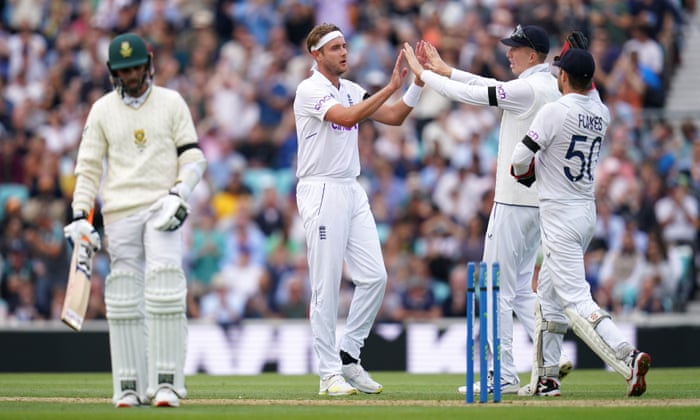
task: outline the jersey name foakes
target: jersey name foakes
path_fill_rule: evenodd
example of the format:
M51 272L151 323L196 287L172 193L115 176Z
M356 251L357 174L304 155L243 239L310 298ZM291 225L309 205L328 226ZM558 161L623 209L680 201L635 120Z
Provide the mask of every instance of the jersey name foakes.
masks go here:
M583 114L578 114L578 123L579 127L590 130L599 131L599 132L603 130L603 119L598 116L594 116Z

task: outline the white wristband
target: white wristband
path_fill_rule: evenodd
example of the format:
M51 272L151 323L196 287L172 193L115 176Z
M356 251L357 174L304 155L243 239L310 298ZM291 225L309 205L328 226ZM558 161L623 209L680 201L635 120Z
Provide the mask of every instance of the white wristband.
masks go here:
M404 103L410 107L415 107L417 104L420 98L423 87L418 86L414 83L412 83L404 94L402 100L403 98Z

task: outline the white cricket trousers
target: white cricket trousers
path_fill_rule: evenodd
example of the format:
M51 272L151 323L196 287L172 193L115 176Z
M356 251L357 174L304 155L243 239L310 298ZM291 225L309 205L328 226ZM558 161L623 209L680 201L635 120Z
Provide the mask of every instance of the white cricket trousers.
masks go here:
M313 347L319 362L319 374L322 380L341 372L340 348L359 360L361 350L373 324L384 297L387 275L375 221L370 209L367 194L355 179L302 178L297 185L297 206L305 228L310 281L311 285L310 322L313 339ZM342 277L344 262L355 288L346 323L345 333L340 342L340 346L336 347L336 326L338 315L339 290Z
M565 307L573 307L580 316L585 319L600 308L591 295L590 286L585 277L584 254L594 234L596 219L595 201L543 202L541 206L542 218L542 237L544 257L539 279L537 292L541 306L543 319L564 324L570 322L564 311ZM627 342L625 337L611 319L606 318L595 329L614 352ZM563 335L543 340L544 366L556 366L559 360Z
M483 260L487 263L488 305L488 313L492 312L491 276L493 263L498 261L500 268L500 294L498 310L498 330L501 348L501 377L504 383L519 383L518 373L515 365L513 351L513 317L514 313L532 338L534 329L534 312L536 295L532 288L532 280L537 254L540 244L540 232L539 209L535 207L509 205L495 202L490 215L485 239ZM492 334L492 326L489 322L489 348L493 349L491 340Z

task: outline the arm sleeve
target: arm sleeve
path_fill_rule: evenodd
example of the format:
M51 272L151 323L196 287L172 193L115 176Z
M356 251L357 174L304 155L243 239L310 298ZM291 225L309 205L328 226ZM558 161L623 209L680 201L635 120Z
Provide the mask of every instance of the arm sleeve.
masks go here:
M75 215L79 211L88 212L94 205L95 199L99 189L103 173L103 160L106 155L107 143L98 117L101 107L95 105L88 115L79 146L75 169L76 181L73 197L72 208Z
M520 176L526 174L530 169L532 160L536 154L522 142L520 142L515 146L512 158L512 172L515 177Z
M500 82L493 79L473 78L466 82L452 80L427 70L421 73L421 78L426 84L440 94L454 101L476 105L489 105L518 114L524 113L530 109L535 99L535 93L531 85L526 81L519 79L506 82Z
M494 86L499 83L496 79L490 78L485 78L468 72L453 68L452 73L451 71L450 79L458 82L467 83L475 85L488 86Z
M525 174L530 168L531 162L538 150L546 149L553 138L557 127L562 124L561 117L566 114L556 111L557 107L557 102L545 104L536 115L525 137L515 146L511 160L512 168L512 173L516 176Z
M173 125L175 144L177 148L177 153L178 171L176 183L175 182L177 192L186 200L199 182L207 166L205 157L198 145L198 139L192 118L186 103L182 97L178 94L178 99L180 103L174 115L175 120Z

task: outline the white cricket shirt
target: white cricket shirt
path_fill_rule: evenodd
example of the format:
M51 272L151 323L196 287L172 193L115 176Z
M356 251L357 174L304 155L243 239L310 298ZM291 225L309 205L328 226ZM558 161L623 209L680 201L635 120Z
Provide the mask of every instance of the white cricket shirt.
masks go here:
M542 202L549 200L565 201L578 200L594 200L594 177L601 147L610 121L609 109L597 99L597 95L585 95L570 93L555 102L544 105L535 118L527 135L541 148L535 156L535 175L537 180L539 197ZM534 153L521 142L517 146L512 158L515 171L519 174L525 173Z
M340 86L338 90L321 72L315 71L298 85L294 102L294 110L298 140L297 177L356 178L360 173L360 164L358 146L358 123L351 127L344 127L323 119L325 114L332 106L339 104L348 107L361 102L367 91L357 84L346 79L340 79Z

